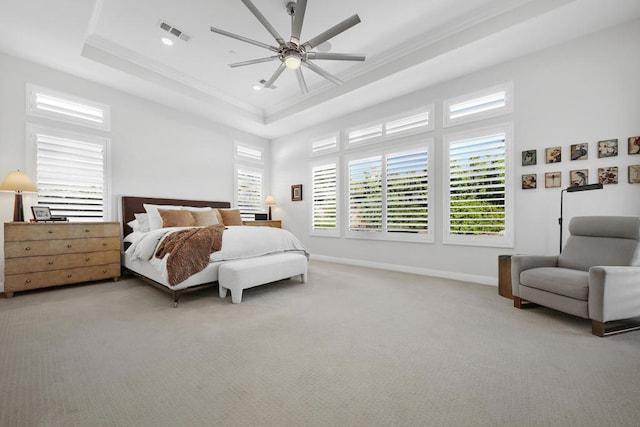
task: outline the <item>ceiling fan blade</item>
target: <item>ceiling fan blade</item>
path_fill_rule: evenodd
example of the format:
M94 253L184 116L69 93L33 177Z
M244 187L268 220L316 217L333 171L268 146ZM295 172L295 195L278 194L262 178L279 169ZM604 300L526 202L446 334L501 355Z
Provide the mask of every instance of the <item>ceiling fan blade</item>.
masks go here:
M303 44L303 47L308 51L322 43L347 30L348 29L361 22L360 17L356 14L348 18L313 38Z
M324 70L313 63L309 61L304 61L301 63L322 77L328 80L337 85L339 85L343 83L341 80L329 73Z
M296 74L301 91L301 92L305 94L309 92L308 88L305 81L301 68L297 68L299 69L296 69Z
M241 0L243 3L254 15L269 32L274 38L280 46L284 46L285 44L284 40L271 24L267 20L255 6L250 0Z
M269 80L265 83L264 82L264 87L270 88L284 70L286 68L284 63L281 63L278 68Z
M238 35L228 32L224 30L213 27L210 27L210 30L215 33L216 33L232 38L248 43L261 47L265 48L274 52L279 52L279 49L277 47L271 46L261 42L257 41Z
M307 1L305 0L297 0L292 24L291 43L298 45L300 44L300 39L301 31L304 19Z
M365 55L349 54L340 53L320 52L310 52L306 54L308 59L319 60L335 60L358 61L365 61Z
M278 55L274 56L262 58L250 60L230 64L228 65L232 68L260 63L267 62L279 59Z

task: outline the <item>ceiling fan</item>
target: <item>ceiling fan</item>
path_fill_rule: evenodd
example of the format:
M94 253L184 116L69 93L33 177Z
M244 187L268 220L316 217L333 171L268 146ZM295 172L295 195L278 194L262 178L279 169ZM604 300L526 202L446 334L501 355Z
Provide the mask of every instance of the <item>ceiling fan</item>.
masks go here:
M308 93L308 88L300 67L304 66L324 78L338 85L343 82L311 61L312 60L331 60L364 61L365 55L322 52L313 52L312 50L328 40L361 22L360 17L356 14L346 19L318 35L303 43L299 43L307 2L306 0L299 0L287 3L286 8L292 20L290 41L286 42L255 6L250 0L241 0L273 37L279 43L277 47L225 31L214 27L209 28L213 32L261 47L276 53L276 55L267 57L229 64L231 68L278 60L282 62L268 81L262 83L263 87L274 88L273 84L286 68L295 70L300 89L304 93Z

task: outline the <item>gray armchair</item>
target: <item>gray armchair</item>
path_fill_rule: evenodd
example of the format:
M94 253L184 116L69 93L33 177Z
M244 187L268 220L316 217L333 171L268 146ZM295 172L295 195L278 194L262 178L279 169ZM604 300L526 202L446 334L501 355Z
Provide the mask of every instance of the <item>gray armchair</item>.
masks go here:
M632 319L640 315L640 218L616 216L573 217L569 225L570 236L560 256L538 256L514 255L511 260L514 307L521 308L528 303L533 303L584 318L592 320L592 334L603 336L640 328L640 324Z

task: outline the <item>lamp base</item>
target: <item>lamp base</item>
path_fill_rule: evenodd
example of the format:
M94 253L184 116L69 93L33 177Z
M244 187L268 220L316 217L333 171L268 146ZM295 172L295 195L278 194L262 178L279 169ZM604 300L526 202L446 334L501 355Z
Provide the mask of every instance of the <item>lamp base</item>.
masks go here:
M20 192L16 192L15 196L14 205L14 212L13 221L16 222L24 222L23 204L22 193Z
M268 220L270 221L272 220L271 211L271 206L269 206L268 209Z

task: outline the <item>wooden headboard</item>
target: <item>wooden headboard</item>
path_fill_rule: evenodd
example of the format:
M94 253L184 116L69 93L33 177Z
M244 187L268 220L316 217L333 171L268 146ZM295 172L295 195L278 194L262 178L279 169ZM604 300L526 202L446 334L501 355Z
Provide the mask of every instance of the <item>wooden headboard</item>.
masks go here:
M155 198L147 197L122 196L121 200L122 214L122 223L123 237L132 232L132 229L126 224L135 219L134 213L146 213L143 204L167 205L201 207L224 208L230 208L230 202L177 199Z

